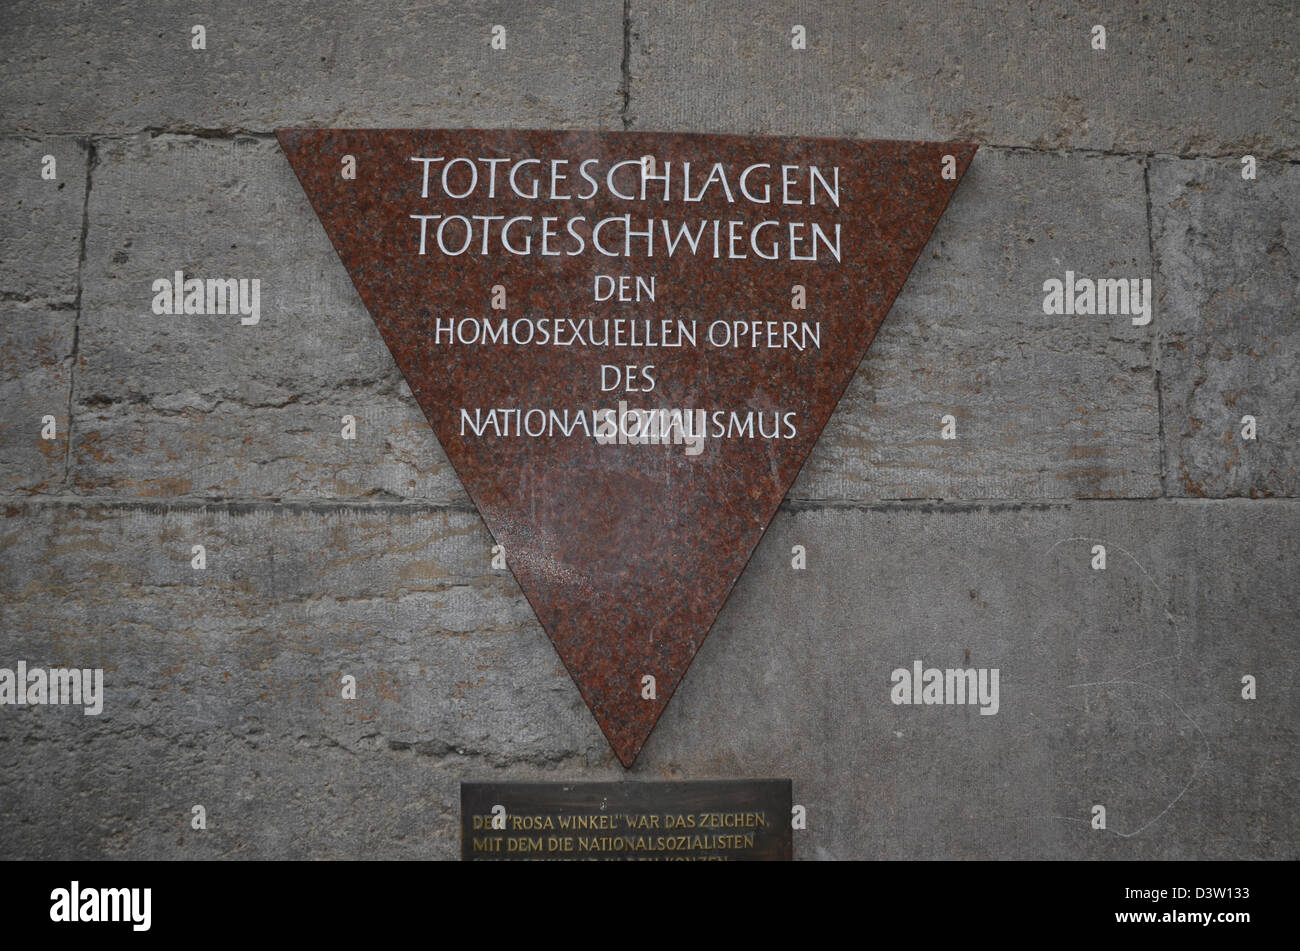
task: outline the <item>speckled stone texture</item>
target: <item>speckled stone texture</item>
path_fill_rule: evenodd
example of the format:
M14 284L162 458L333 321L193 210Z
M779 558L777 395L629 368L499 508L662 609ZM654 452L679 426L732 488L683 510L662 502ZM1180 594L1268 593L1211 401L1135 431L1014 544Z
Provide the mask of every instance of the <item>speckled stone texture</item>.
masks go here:
M393 356L558 652L624 766L632 765L849 382L976 150L967 144L659 134L380 130L283 130L279 140ZM484 434L465 427L478 410L621 410L620 400L635 408L705 410L711 428L716 414L763 414L738 434L706 438L698 455L679 445L599 444L593 425L570 435ZM436 331L438 320L541 321L595 319L579 344L465 343ZM598 221L631 214L629 229L644 229L647 217L678 225L722 220L722 245L715 245L708 225L695 255L625 239L633 254L603 256L623 233L600 240ZM443 254L430 222L424 235L412 215L531 217L510 241L518 249L530 234L532 254L509 254L494 234L449 227ZM596 301L595 276L655 279L654 300ZM631 326L658 340L664 323L694 322L695 346L632 344ZM781 321L776 346L740 344L734 321ZM605 391L605 366L653 366L654 392L644 392L646 378ZM792 220L837 236L834 257L825 245L795 245L785 223ZM629 344L592 345L609 319L628 321ZM790 346L785 321L817 328L817 345ZM542 215L560 219L552 255L543 255ZM479 157L505 158L495 196ZM644 155L671 184L642 177ZM524 175L514 188L514 162L540 158ZM748 219L739 249L726 222ZM729 184L703 187L718 162ZM356 180L340 174L345 155L356 158ZM748 229L762 220L780 221L751 240ZM805 288L806 308L793 309L795 285ZM505 289L505 309L490 306L495 287ZM542 180L541 199L525 198L535 177ZM553 182L557 158L572 182ZM742 193L740 175L760 166ZM713 323L734 328L729 341ZM570 236L575 215L582 244ZM811 175L815 166L835 193Z

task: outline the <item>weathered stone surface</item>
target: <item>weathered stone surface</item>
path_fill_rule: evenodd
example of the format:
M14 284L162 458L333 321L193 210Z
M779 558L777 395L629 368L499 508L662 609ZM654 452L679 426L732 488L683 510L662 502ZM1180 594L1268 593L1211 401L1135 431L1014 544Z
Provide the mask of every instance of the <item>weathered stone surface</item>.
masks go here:
M1300 166L1284 163L1262 163L1254 181L1243 180L1237 159L1186 161L1157 159L1150 174L1153 239L1158 260L1160 301L1160 357L1168 494L1200 496L1294 496L1300 493L1300 326L1296 316L1300 251ZM1258 436L1253 442L1241 438L1243 416L1255 416Z
M466 498L275 143L251 138L218 141L166 136L105 142L91 200L71 482L78 491L121 493L132 497L313 498L419 497L456 501ZM173 280L176 269L187 277L260 279L260 320L245 326L237 315L155 315L151 309L155 279ZM343 415L357 417L357 440L341 438Z
M704 4L685 0L631 2L630 117L633 128L976 141L982 145L1221 154L1239 152L1300 156L1300 121L1294 78L1300 32L1300 11L1286 0L1257 0L1233 5L1231 16L1212 4L1139 2L1105 10L966 1L921 6L841 0L805 5L729 0ZM1092 50L1092 26L1100 24L1107 30L1107 50ZM807 28L807 50L792 49L793 25Z
M382 344L373 333L361 334L368 319L321 229L308 227L311 212L277 146L269 139L246 138L210 140L179 136L140 136L102 142L89 211L81 332L86 375L78 383L79 400L90 403L143 402L172 411L206 400L277 406L320 390L374 382L383 375ZM179 269L185 277L260 279L260 322L243 326L240 315L153 314L154 280L172 280Z
M359 6L344 0L268 4L251 2L224 3L190 11L164 3L103 2L60 12L33 0L7 3L4 30L0 35L0 83L7 92L0 106L0 127L7 130L117 133L150 130L236 129L267 132L282 125L393 127L475 126L610 127L618 125L623 6L615 1L593 4L564 0L519 5L499 0L469 5L445 0L415 6L388 1ZM191 28L197 24L206 27L206 51L191 50ZM489 42L494 25L506 26L506 50L493 50Z
M1300 583L1300 502L1171 502L787 507L777 518L629 779L793 775L796 801L808 807L809 831L796 834L796 857L1296 858L1294 682L1293 592ZM454 782L463 779L608 778L623 775L510 578L486 569L488 539L473 514L408 506L311 509L271 506L182 509L13 505L0 527L6 663L105 665L108 701L100 718L62 707L4 708L0 763L5 854L28 856L357 856L377 847L450 858L457 850ZM999 667L999 713L982 717L975 706L894 706L889 672L917 660L930 667ZM188 808L204 803L214 836L190 836ZM210 545L207 571L189 568L189 543L199 537ZM341 701L337 681L348 670L358 676L358 700ZM1094 803L1108 806L1108 831L1093 831L1088 823ZM808 569L790 570L791 545L808 546ZM1242 675L1258 677L1258 700L1240 699ZM1094 543L1108 546L1106 571L1090 568Z
M0 493L47 492L62 488L66 476L69 390L75 329L79 263L87 177L88 151L81 141L66 137L36 139L1 137L0 160L8 173L0 190L0 407ZM58 433L54 440L41 439L42 419L53 415ZM54 180L41 178L46 155L54 157Z
M1300 585L1300 502L1101 502L1045 505L886 505L785 510L776 520L638 762L638 776L793 775L795 801L808 807L809 830L795 837L796 858L1296 858L1299 838L1292 788L1299 777L1292 751L1297 743L1293 593ZM1000 711L983 717L974 706L894 706L890 673L919 660L929 667L1000 667ZM1107 831L1090 829L1091 807L1107 806ZM790 549L807 546L808 569L790 570ZM1258 700L1241 699L1242 675L1258 678ZM1090 568L1095 543L1108 548L1106 571Z
M105 667L107 699L103 714L57 728L117 732L146 729L165 734L217 728L238 732L253 728L279 737L305 737L355 750L378 731L393 748L415 747L427 751L471 750L476 756L513 761L567 755L611 756L510 574L489 568L492 542L475 513L456 510L394 507L341 509L230 508L171 510L152 507L14 507L0 525L0 547L5 563L2 607L7 656L38 666ZM343 674L357 677L357 701L341 699ZM191 567L192 545L206 547L206 569Z
M253 407L231 402L205 402L166 413L126 402L82 410L76 442L71 484L80 491L150 498L197 496L212 498L346 498L354 500L415 497L466 502L467 497L403 381L396 382L393 392L344 388L326 394L308 394L306 400ZM356 419L356 440L342 439L343 418L349 414Z
M33 857L64 859L307 859L329 857L361 859L454 860L459 856L459 782L495 778L499 773L473 753L431 756L412 748L394 748L377 736L358 749L346 749L318 736L278 737L251 725L238 731L197 729L179 738L146 730L100 734L92 747L78 746L36 727L0 733L0 844L6 858ZM508 774L519 780L566 781L577 768L593 778L615 779L611 772L572 759L552 764L516 763ZM192 806L204 806L206 830L191 828ZM29 709L21 715L29 725L49 711L36 712Z
M0 159L6 172L0 190L0 298L45 302L56 305L70 305L75 302L87 175L88 151L83 143L73 138L54 136L39 139L4 136L0 138ZM56 179L43 179L44 157L53 156Z
M68 430L68 403L75 319L75 310L9 300L0 302L0 431L0 493L31 493L56 491L62 488L66 477ZM46 416L54 416L57 437L49 440L42 437L43 421Z
M1151 327L1134 326L1126 316L1050 316L1043 314L1043 281L1070 271L1091 276L1151 276L1141 162L1125 158L981 149L788 497L808 499L1150 497L1159 493L1159 421L1151 354ZM941 439L941 417L956 417L956 439Z

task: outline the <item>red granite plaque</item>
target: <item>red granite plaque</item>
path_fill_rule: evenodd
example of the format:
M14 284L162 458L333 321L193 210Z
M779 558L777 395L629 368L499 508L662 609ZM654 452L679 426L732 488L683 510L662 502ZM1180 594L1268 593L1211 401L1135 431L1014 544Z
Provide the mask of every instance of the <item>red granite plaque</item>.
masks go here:
M281 130L279 140L389 349L538 617L621 762L630 767L672 695L856 369L975 152L971 144L669 134L459 130Z

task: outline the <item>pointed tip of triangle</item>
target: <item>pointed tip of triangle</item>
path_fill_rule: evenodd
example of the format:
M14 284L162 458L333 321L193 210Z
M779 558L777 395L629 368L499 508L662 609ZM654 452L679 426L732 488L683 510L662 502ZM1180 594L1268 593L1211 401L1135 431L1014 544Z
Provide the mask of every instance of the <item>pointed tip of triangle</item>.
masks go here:
M634 743L621 743L612 738L606 733L607 738L614 753L624 769L631 769L635 763L644 742L644 737Z
M620 763L630 770L855 372L979 147L975 143L813 139L649 133L283 128L275 136L420 407ZM604 390L604 363L654 364L655 388L623 390L630 406L722 413L722 431L699 437L700 451L688 453L677 445L599 439L600 418L621 396ZM763 187L752 172L744 192L723 168L769 169L795 168L794 200L779 206L790 227L732 235L744 213L733 207L736 193L752 201ZM804 305L787 323L815 327L815 345L774 345L718 346L706 334L726 314L749 334L761 315L790 314L795 286ZM657 279L658 296L629 305L593 296L593 274ZM628 178L647 154L664 158L665 197L645 206L629 201ZM541 347L511 338L502 321L529 331L563 318L567 343ZM509 429L541 406L564 415L558 431L535 435ZM473 172L477 156L519 157L521 179L492 179L496 166ZM616 222L637 216L622 238L601 237L592 222ZM688 326L691 346L645 337ZM562 162L546 176L533 178L527 165L543 159ZM653 255L633 255L633 237L656 242ZM597 162L591 196L576 171ZM654 677L658 700L642 700L642 678ZM773 199L782 195L783 176L766 180ZM533 231L491 223L525 219ZM561 193L538 202L533 185ZM356 159L347 179L339 171L344 156Z
M654 701L639 699L634 706L612 703L609 694L594 691L581 669L570 669L570 674L615 756L625 769L631 770L680 683L674 684Z
M631 769L639 756L676 690L676 684L673 689L666 695L653 702L641 701L651 708L648 714L637 717L633 723L623 723L617 730L598 705L588 702L591 709L616 756L625 769Z

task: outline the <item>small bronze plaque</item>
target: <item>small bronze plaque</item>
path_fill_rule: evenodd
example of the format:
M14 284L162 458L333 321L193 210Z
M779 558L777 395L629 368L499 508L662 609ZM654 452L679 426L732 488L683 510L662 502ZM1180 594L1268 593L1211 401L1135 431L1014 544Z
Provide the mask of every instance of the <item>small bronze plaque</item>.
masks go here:
M566 783L465 783L461 784L462 860L639 860L662 861L790 860L792 856L792 785L790 780L742 780L734 781Z

